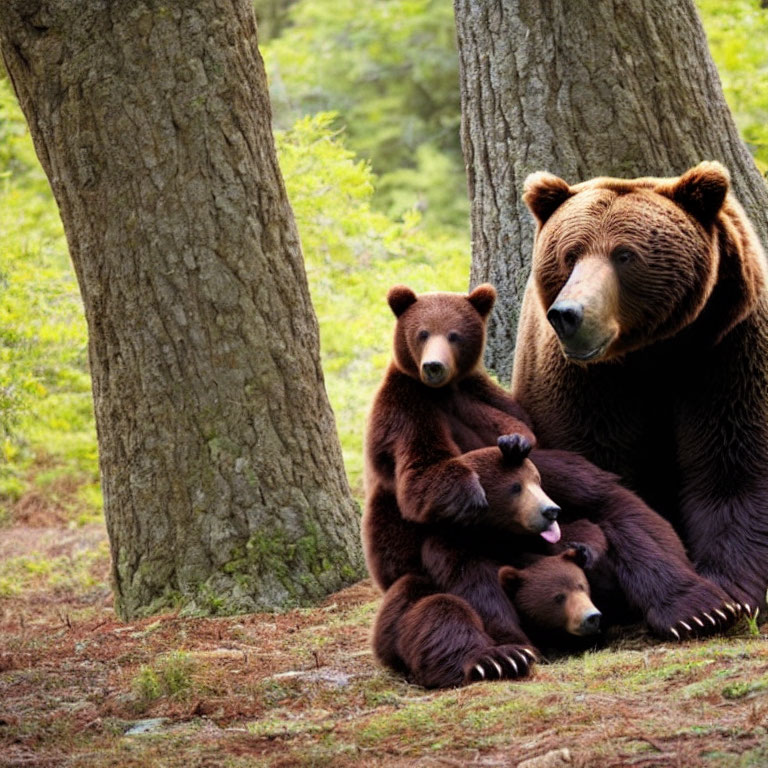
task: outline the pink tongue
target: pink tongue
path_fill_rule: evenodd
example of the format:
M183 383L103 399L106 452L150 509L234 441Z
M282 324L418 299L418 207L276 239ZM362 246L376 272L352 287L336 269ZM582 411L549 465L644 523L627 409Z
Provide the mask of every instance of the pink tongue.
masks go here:
M560 540L561 534L560 527L555 520L547 530L541 532L540 534L547 542L551 543L555 543Z

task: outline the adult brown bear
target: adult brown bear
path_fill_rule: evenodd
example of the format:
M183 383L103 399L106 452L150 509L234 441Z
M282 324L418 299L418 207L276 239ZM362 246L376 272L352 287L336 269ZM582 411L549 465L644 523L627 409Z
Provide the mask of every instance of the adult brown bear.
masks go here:
M750 611L765 605L768 576L768 306L765 260L754 232L740 205L729 193L729 173L719 163L702 163L678 178L596 179L572 186L552 175L540 173L527 178L525 200L538 223L531 278L523 301L511 392L529 413L540 446L579 452L601 467L618 474L630 488L675 525L697 569Z

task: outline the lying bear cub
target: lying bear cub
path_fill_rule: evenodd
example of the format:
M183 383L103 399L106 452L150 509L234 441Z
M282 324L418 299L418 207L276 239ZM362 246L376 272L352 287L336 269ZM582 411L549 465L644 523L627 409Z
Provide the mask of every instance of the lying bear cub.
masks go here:
M573 650L581 649L593 644L601 628L602 614L591 600L590 587L585 570L589 570L596 560L596 554L588 545L574 544L558 555L540 557L524 568L503 565L498 572L499 583L518 613L523 629L540 649Z
M374 651L381 662L427 687L455 686L475 679L478 663L488 675L511 678L528 674L533 651L514 609L498 582L497 567L509 563L499 545L513 536L508 508L524 498L530 523L538 519L538 531L529 531L537 546L550 546L541 533L557 538L555 523L589 522L606 541L598 566L615 580L617 593L662 637L678 637L714 631L734 620L736 611L728 616L725 592L696 573L672 527L610 475L576 454L558 450L533 450L531 470L523 460L513 471L523 473L504 500L491 481L484 486L471 452L489 449L497 465L501 458L497 440L517 434L531 446L536 443L527 415L514 398L488 376L481 363L488 317L496 297L492 285L480 285L468 294L437 293L418 295L404 285L392 288L387 299L396 317L393 358L374 401L366 435L365 483L366 497L362 531L368 568L376 584L386 592L374 626ZM525 476L539 473L542 496L522 495ZM464 570L453 567L456 556L465 560ZM562 509L554 520L554 506Z

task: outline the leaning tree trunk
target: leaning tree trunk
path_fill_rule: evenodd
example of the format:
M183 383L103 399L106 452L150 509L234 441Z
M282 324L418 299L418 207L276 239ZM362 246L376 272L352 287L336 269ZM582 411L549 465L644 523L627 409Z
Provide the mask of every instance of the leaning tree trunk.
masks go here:
M675 175L705 159L718 159L730 169L736 192L764 242L768 245L768 190L734 127L693 0L625 0L621 2L546 0L454 0L459 45L463 143L472 208L472 285L490 280L501 292L489 329L487 365L507 382L511 371L520 304L529 273L534 227L521 198L523 181L531 171L548 170L573 183L600 175L631 177L647 175Z
M314 599L355 579L361 571L356 508L349 492L319 360L318 328L309 296L297 232L275 157L266 84L250 0L196 0L184 3L83 0L7 0L0 15L0 47L59 206L85 307L106 519L111 543L117 611L128 618L180 603L202 611L232 612L278 608Z

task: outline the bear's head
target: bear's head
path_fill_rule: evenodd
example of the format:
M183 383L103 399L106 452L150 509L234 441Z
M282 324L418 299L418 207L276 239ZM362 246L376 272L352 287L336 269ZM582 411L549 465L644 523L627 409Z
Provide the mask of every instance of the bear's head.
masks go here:
M629 180L599 178L572 186L552 174L536 173L526 179L524 199L538 224L532 269L539 299L567 357L580 362L609 360L672 336L697 319L710 301L714 342L718 341L754 307L763 280L759 257L744 251L743 242L750 239L749 224L737 203L729 194L729 173L720 163L706 161L674 179L644 178Z
M467 295L440 292L417 295L409 287L398 285L389 290L387 300L397 319L394 341L395 363L401 371L419 380L429 387L440 388L474 371L482 356L485 340L486 321L496 298L495 288L488 284L482 284Z
M592 566L595 554L585 544L573 545L558 555L542 557L527 567L520 569L509 566L501 567L498 574L499 582L518 612L524 625L540 630L549 631L563 630L570 634L582 636L595 634L599 631L601 614L590 599L590 589L584 570Z
M520 434L499 436L498 447L479 448L461 455L461 461L475 471L486 494L488 508L483 517L491 529L517 534L539 535L552 544L560 539L560 530L557 520L560 509L546 494L541 487L540 475L534 464L528 457L532 447L528 438Z

